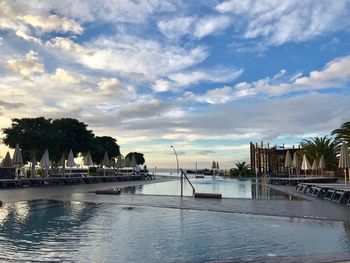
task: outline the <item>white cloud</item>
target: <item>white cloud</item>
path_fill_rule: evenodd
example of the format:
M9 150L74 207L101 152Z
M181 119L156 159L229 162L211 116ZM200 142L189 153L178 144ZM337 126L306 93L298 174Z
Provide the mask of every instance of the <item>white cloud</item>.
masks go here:
M83 30L83 29L80 24L75 21L72 19L68 19L64 17L60 17L56 15L43 16L37 15L26 15L22 16L17 16L16 18L26 24L39 29L45 32L53 32L53 31L66 33L67 32L71 32L77 34L81 34Z
M187 92L184 94L185 98L190 101L194 101L202 103L215 104L220 104L228 102L232 100L235 96L235 91L230 87L224 86L223 88L219 88L211 89L207 90L203 95L195 95L195 94L191 92Z
M179 46L169 45L164 44L151 40L128 36L124 36L116 39L99 39L87 44L84 48L84 52L75 55L77 60L82 64L90 68L104 70L112 72L117 72L121 74L133 75L145 80L154 80L158 77L195 65L204 60L208 54L205 47L199 46L188 50Z
M27 41L31 41L38 44L42 44L41 40L38 38L31 36L24 32L19 30L18 30L15 32L16 36L17 36Z
M298 86L315 88L340 87L342 86L350 80L350 56L344 56L346 57L341 57L333 60L326 64L322 70L318 71L311 71L309 76L296 78L294 81L294 85Z
M193 30L193 24L195 20L195 17L175 17L177 18L162 20L158 23L158 27L161 32L165 35L170 38L178 38L182 36L187 34L191 34Z
M169 75L169 79L176 83L179 86L185 86L193 84L197 84L201 82L205 82L224 83L233 80L237 78L243 73L243 69L238 69L240 70L235 69L225 68L213 68L215 69L203 70L198 70L189 72L185 72L175 73Z
M320 35L326 34L329 32L347 28L350 23L349 17L350 13L349 6L347 1L334 1L328 0L320 1L304 0L306 1L290 0L282 1L274 0L257 1L251 0L244 1L236 0L227 0L217 5L216 8L220 13L232 13L235 17L236 25L242 29L245 38L252 39L262 37L269 45L280 45L289 42L298 42L308 40Z
M82 52L84 51L84 49L81 45L76 43L72 40L68 38L60 37L56 37L46 42L46 46L56 48L62 49L67 51Z
M200 39L207 36L212 34L216 34L227 28L232 22L230 17L221 15L222 16L205 16L201 18L194 16L187 16L177 17L170 19L162 20L158 23L158 27L161 32L166 36L170 38L179 38L185 35L190 35L196 38Z
M219 32L229 26L231 22L231 19L227 16L215 16L211 17L208 17L200 19L197 23L195 27L194 35L199 38L201 38L211 34Z
M202 69L185 72L178 72L167 75L167 79L158 79L153 86L153 90L156 92L175 91L187 88L192 85L193 85L205 82L208 83L224 83L235 80L237 78L243 73L243 69L235 69L231 68L217 67L218 68L206 69Z
M15 2L7 1L10 6L17 11L25 11L38 12L48 14L54 10L57 15L66 17L85 23L89 23L98 21L101 22L118 22L139 23L144 22L146 18L153 14L163 12L175 11L177 4L170 3L172 1L156 0L138 0L134 1L122 0L112 0L106 1L92 0L87 1L83 0L76 0L72 1L68 0L62 0L58 1L54 0L42 1L34 1L20 0Z
M6 30L11 30L15 32L17 36L25 40L34 42L41 45L40 39L36 35L41 35L44 33L58 32L65 33L82 34L83 29L79 23L72 19L51 14L52 10L45 12L37 8L32 8L31 10L25 9L23 3L15 3L18 5L13 5L13 2L7 1L2 1L0 4L0 28ZM28 14L28 12L33 12L32 14Z
M19 57L15 59L11 59L6 62L6 68L10 71L21 74L22 76L30 78L33 74L40 73L44 73L45 70L44 65L40 60L38 55L37 53L33 51L29 51L28 53L23 56Z
M204 94L200 95L189 92L185 93L185 97L190 101L213 104L219 104L228 102L239 98L258 94L259 96L262 94L270 96L276 96L290 93L303 91L306 92L315 91L330 88L345 88L347 83L350 83L350 56L346 56L344 57L336 58L325 65L323 69L312 71L306 76L300 73L290 76L288 75L286 70L283 69L274 76L251 82L241 82L232 87L224 86L225 87L207 90Z
M74 83L79 83L81 79L80 77L61 68L57 68L54 75L50 78L53 79L53 80L61 83L65 83L69 84Z
M159 79L157 80L156 80L152 87L154 92L164 92L169 91L172 87L171 82L163 79Z

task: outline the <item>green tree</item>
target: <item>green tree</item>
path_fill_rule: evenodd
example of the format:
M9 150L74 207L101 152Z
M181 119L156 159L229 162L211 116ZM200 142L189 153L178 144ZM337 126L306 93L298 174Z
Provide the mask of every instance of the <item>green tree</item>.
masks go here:
M116 139L108 136L97 136L92 140L92 144L90 146L90 152L93 160L98 164L102 161L105 151L107 151L109 158L114 157L120 155L120 148L118 144Z
M319 161L322 155L324 155L327 170L328 169L332 169L336 168L337 164L335 145L333 139L327 136L321 137L319 137L315 136L317 137L302 140L300 144L302 145L303 151L301 152L305 153L308 158Z
M235 163L236 167L237 168L233 168L237 171L238 171L239 177L240 179L243 173L244 175L249 168L249 165L245 163L247 162L244 161L243 162L239 162Z
M334 136L335 140L335 144L338 146L339 146L344 142L346 142L349 146L350 144L350 121L342 124L340 128L338 129L333 130L331 134Z
M51 159L57 162L61 159L63 152L67 156L71 148L76 156L79 152L84 153L91 149L96 151L92 151L96 160L102 159L104 153L106 150L111 157L119 154L119 147L116 143L116 139L106 136L100 137L96 137L92 131L87 129L87 125L75 119L67 118L57 119L53 120L40 117L38 118L33 118L13 119L12 122L11 127L3 129L4 137L2 141L13 149L18 142L22 150L22 154L24 161L29 161L34 153L37 160L41 157L45 149L48 149L50 154L50 159Z
M143 165L145 163L144 154L136 152L131 152L127 154L125 158L129 158L131 161L133 154L135 157L136 163L139 165Z
M51 123L51 119L46 119L43 117L39 117L37 118L27 118L17 119L19 118L12 119L11 127L3 129L4 137L2 141L11 148L15 148L16 144L19 144L22 150L22 157L25 162L29 161L33 156L38 159L45 149L49 149L52 144L53 137Z
M94 135L92 131L87 129L87 125L86 124L75 119L70 118L54 119L51 124L52 129L52 133L50 147L48 148L50 152L50 158L57 161L61 158L63 152L67 156L71 148L75 156L76 157L79 152L87 152L91 145L94 138Z

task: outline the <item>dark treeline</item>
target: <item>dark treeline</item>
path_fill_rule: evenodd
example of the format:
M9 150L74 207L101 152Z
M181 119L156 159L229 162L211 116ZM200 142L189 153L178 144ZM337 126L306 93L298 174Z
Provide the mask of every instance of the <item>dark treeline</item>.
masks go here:
M18 143L22 150L22 155L25 162L29 161L34 158L38 160L47 148L50 154L50 159L57 162L62 158L62 154L68 155L68 152L72 149L76 157L78 153L86 154L89 150L95 163L99 164L103 157L106 150L109 157L115 157L120 155L120 148L115 138L108 136L95 136L92 130L88 129L86 124L75 119L70 118L52 119L47 119L43 117L33 118L12 119L11 127L3 129L4 137L1 141L13 149Z

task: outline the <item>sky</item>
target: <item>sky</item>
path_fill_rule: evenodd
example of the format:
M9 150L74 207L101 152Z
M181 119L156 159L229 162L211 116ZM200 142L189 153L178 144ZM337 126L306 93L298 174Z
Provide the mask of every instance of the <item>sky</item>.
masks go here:
M304 138L327 135L350 118L350 85L350 0L285 0L247 1L237 0L184 1L178 0L108 0L104 1L34 0L0 0L0 129L10 126L12 118L32 117L63 118L76 118L89 125L95 134L115 137L124 155L131 151L143 152L149 167L175 167L176 163L171 144L176 148L181 168L194 168L197 161L199 168L210 167L213 160L218 161L222 168L230 168L238 161L249 161L249 142L268 142L272 145L296 145ZM1 143L0 152L2 157L7 148Z

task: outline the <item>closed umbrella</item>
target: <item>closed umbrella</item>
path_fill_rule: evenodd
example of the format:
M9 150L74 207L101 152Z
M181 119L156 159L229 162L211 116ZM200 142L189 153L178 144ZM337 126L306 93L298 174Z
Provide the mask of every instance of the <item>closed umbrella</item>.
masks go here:
M123 155L119 155L117 158L117 160L116 164L117 168L122 168L124 164L124 160Z
M92 167L93 163L90 151L88 151L88 152L84 158L83 159L83 164L87 166L88 166L88 172L89 174L89 169L91 165Z
M21 151L19 146L17 143L13 156L13 164L19 166L19 168L22 164L23 166L23 161Z
M339 159L339 163L338 167L344 169L345 179L345 186L347 183L347 169L350 168L350 159L347 144L344 142L341 147L340 155Z
M43 155L40 161L40 166L45 169L45 176L48 176L48 170L50 165L49 154L48 150L45 150Z
M291 155L289 151L287 151L285 161L285 165L284 165L288 170L289 180L290 178L290 168L292 165L292 160Z
M126 157L124 160L124 166L126 167L130 167L130 161L129 157Z
M93 164L93 163L90 151L88 151L88 152L84 158L83 160L83 164L87 166L92 166Z
M311 166L305 154L304 153L301 167L302 171L303 169L305 173L305 177L306 175L307 170L309 170L311 169Z
M317 174L318 164L317 160L315 158L312 165L312 168L311 169L316 172L314 173Z
M76 166L75 162L74 161L74 156L72 150L73 149L71 149L68 155L67 160L67 165L70 169L70 173L72 173L72 167Z
M135 167L137 165L136 160L134 155L133 154L131 158L130 165L131 167Z
M319 167L318 167L321 171L321 176L323 176L323 171L326 167L324 156L325 155L322 155L319 162Z
M35 167L37 163L36 154L35 150L34 152L31 153L31 177L35 177Z
M102 161L102 165L105 166L109 166L110 164L110 163L107 151L105 151L104 156Z
M9 152L7 152L4 159L3 158L2 165L4 167L12 167L12 160L10 156Z
M102 166L105 166L106 167L110 165L110 163L107 151L105 151L104 156L102 162ZM106 169L104 169L104 175L106 175Z
M295 168L297 176L299 174L299 170L300 166L299 160L297 152L294 152L293 157L292 166Z
M15 149L12 160L13 164L14 165L16 166L18 170L16 171L18 172L17 175L20 175L20 168L23 164L23 161L21 152L20 148L18 144L17 143Z
M60 160L58 161L58 165L61 166L62 166L62 176L65 177L65 173L66 161L65 153L62 153Z

